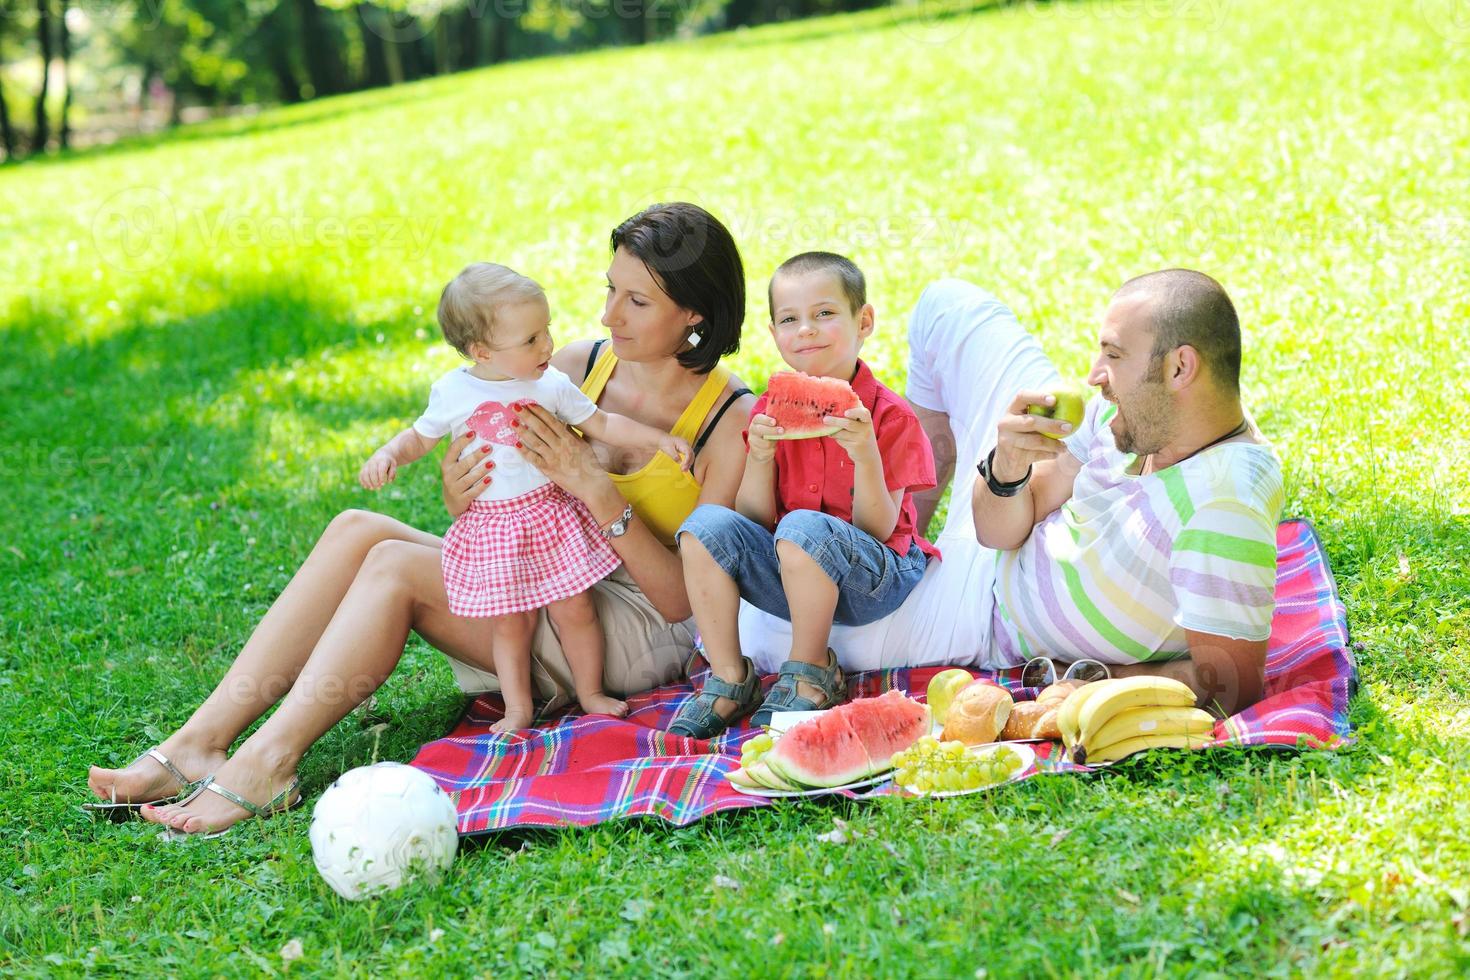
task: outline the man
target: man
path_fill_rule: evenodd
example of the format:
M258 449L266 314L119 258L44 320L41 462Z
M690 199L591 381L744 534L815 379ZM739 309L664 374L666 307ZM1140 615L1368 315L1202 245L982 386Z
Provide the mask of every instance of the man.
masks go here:
M1044 403L1057 375L1035 341L996 298L968 283L946 280L927 288L911 319L909 397L934 445L942 488L959 465L944 529L935 542L943 553L903 608L867 628L833 628L832 644L847 669L940 663L1011 667L1033 656L1104 661L1114 675L1161 673L1190 684L1205 705L1231 714L1260 700L1274 598L1275 532L1283 495L1279 461L1243 411L1239 397L1240 333L1235 309L1221 286L1203 273L1174 269L1138 277L1121 286L1103 316L1097 355L1087 381L1100 390L1075 433L1059 421L1026 414L1028 404ZM778 629L742 608L742 643L762 667L783 641ZM920 527L933 512L938 496L920 498Z

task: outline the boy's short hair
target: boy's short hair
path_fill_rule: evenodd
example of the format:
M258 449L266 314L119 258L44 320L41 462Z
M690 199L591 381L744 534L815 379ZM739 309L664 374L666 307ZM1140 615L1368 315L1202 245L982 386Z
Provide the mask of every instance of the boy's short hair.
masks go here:
M771 319L775 319L773 288L776 279L783 274L802 275L817 273L828 273L837 278L848 301L852 312L856 314L866 303L866 286L864 274L850 259L838 254L824 251L809 251L787 259L775 271L768 286L768 304L771 309Z
M498 312L506 307L536 300L545 301L545 294L541 286L533 280L505 266L493 263L477 262L466 267L444 288L438 305L437 316L445 340L463 355L468 356L468 346L475 341L490 344Z

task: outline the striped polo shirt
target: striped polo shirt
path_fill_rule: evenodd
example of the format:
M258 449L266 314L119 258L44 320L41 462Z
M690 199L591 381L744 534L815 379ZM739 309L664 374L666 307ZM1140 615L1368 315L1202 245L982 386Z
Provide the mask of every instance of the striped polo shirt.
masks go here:
M1108 425L1117 407L1097 396L1089 404L1084 422L1065 444L1083 464L1070 499L1040 523L1017 550L997 552L993 635L997 653L1015 663L1042 654L1065 660L1087 657L1118 664L1174 658L1187 652L1185 629L1238 639L1261 640L1270 636L1276 574L1276 529L1285 496L1279 460L1269 445L1224 443L1147 476L1128 475L1138 457L1118 450Z

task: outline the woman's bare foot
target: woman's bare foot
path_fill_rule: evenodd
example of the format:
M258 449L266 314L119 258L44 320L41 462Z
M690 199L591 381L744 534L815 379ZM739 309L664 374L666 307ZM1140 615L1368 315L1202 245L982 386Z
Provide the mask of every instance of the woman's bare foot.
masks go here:
M165 798L179 793L182 789L177 779L155 760L146 754L129 765L115 770L94 766L89 768L88 785L92 792L102 801L133 802L146 802ZM158 750L165 756L188 778L196 781L215 771L227 758L224 750L187 740L177 733L158 746Z
M265 806L289 785L294 774L294 764L271 765L251 752L247 744L215 771L215 779L221 786L260 806ZM252 815L220 794L204 791L186 805L142 806L139 811L144 820L167 826L182 833L203 833L220 831Z
M509 734L532 726L535 714L533 709L515 709L507 707L505 715L502 719L491 726L491 731L495 733Z
M583 696L579 695L579 703L583 711L588 714L604 714L619 718L625 717L628 712L628 705L624 702L606 695L600 691Z

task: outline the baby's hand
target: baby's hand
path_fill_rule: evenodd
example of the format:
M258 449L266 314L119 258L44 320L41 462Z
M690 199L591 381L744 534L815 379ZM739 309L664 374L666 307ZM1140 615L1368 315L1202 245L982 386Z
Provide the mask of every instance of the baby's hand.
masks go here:
M783 432L783 429L777 426L774 417L762 414L751 416L747 431L748 445L748 455L758 462L769 462L774 459L776 451L776 442L772 437Z
M397 463L387 454L380 451L374 453L359 471L359 482L366 490L378 490L395 479Z
M693 451L691 446L685 439L669 434L660 439L659 450L670 456L680 463L682 470L687 471L691 468L693 460Z

